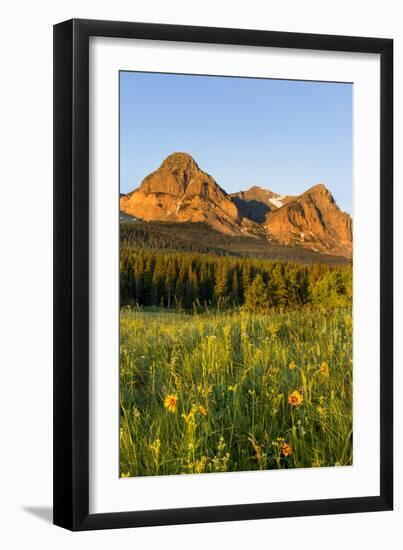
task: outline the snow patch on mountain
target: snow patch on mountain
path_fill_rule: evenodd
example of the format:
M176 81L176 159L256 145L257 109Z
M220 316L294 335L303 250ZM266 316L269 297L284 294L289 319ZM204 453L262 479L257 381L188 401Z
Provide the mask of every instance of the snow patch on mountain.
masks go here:
M269 202L275 206L275 207L279 208L283 206L283 202L282 202L285 197L285 195L278 195L277 197L273 197L269 199Z

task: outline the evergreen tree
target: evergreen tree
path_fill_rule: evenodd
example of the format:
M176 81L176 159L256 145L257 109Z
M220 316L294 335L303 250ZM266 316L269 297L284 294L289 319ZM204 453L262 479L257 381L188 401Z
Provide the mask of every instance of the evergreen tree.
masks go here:
M144 305L145 301L144 300L144 293L145 271L145 264L144 260L143 255L138 255L135 260L134 267L135 291L136 302L140 305Z
M288 299L287 288L285 279L284 275L284 271L281 264L276 264L272 271L271 270L268 286L268 290L271 304L283 308L287 305Z
M241 287L241 293L243 297L243 300L245 300L245 296L246 292L250 285L252 277L251 276L251 267L249 261L245 260L242 265Z
M174 296L176 283L176 263L174 258L170 258L167 265L166 269L165 284L165 288L166 304L169 309L172 304Z
M155 259L155 252L154 254L146 255L146 259L144 279L143 300L144 305L148 306L152 304L152 280L154 271Z
M152 304L157 305L163 305L164 292L165 274L165 270L164 259L162 255L158 255L156 260L152 278L151 290Z
M175 302L178 306L183 307L185 306L186 290L185 286L186 284L186 273L185 268L182 261L179 267L179 274L176 282L175 291Z
M302 303L300 297L300 286L297 269L295 267L291 267L287 275L286 281L287 305L294 307L298 306Z
M238 305L240 300L239 295L239 285L237 271L238 270L234 269L232 278L231 287L231 300L234 305Z
M199 302L199 285L197 273L194 269L190 269L188 274L190 287L190 307L192 307Z
M200 269L200 279L199 290L201 303L206 305L211 302L212 298L211 274L207 262L202 262Z
M221 305L228 301L228 287L229 273L227 261L226 263L221 262L216 270L214 291L214 295L216 303Z

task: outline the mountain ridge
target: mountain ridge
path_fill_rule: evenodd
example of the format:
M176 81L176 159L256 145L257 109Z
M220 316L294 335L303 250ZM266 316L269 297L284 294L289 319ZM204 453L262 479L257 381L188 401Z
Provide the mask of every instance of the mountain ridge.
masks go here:
M203 171L189 153L177 152L166 157L158 169L152 172L142 180L140 186L129 193L120 197L120 208L123 213L145 221L157 221L205 223L215 230L230 236L246 236L264 240L271 244L308 248L319 253L344 256L348 258L352 257L352 220L349 214L341 211L337 205L332 194L323 183L318 183L299 195L282 195L258 186L253 186L244 191L228 194L215 180L211 175Z

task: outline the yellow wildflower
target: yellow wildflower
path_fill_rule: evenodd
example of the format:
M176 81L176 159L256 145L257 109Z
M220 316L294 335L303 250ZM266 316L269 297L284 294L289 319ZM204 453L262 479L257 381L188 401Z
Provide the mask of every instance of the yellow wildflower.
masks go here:
M288 403L293 406L299 406L303 401L303 397L299 391L298 390L294 390L288 397Z
M194 473L201 473L205 471L206 466L208 462L208 458L206 456L202 456L200 459L195 462L194 467Z
M165 397L164 401L164 405L167 410L173 414L176 410L177 406L178 398L175 394L169 394Z
M207 416L207 412L206 408L202 405L199 405L198 409L198 413L199 412L201 416Z
M326 362L322 362L322 363L319 367L319 372L325 377L329 375L329 370L328 363Z
M161 444L161 442L159 438L156 438L153 443L150 444L150 448L153 454L154 461L157 466L158 466L159 460L159 456Z

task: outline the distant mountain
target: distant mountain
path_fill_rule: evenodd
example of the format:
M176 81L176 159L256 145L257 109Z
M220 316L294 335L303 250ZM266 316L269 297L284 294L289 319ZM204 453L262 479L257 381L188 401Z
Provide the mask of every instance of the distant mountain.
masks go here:
M120 197L120 208L124 214L146 221L203 223L221 233L232 236L249 237L265 241L267 246L276 245L309 249L315 252L343 256L348 258L352 257L352 221L350 216L339 209L330 191L322 184L318 184L297 196L285 196L257 186L230 195L225 192L210 175L201 170L192 157L186 153L173 153L166 158L158 169L145 178L138 189Z
M264 223L264 222L268 213L281 207L296 197L281 195L257 186L250 187L250 189L231 194L230 196L237 206L241 217L243 218L247 218L258 223Z

